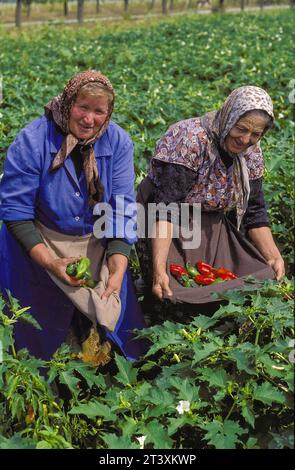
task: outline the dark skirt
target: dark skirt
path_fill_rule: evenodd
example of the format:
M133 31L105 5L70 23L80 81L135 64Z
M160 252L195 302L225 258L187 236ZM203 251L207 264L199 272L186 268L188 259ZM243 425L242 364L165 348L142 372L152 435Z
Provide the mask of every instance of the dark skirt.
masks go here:
M173 238L168 255L167 264L167 273L170 278L170 285L173 295L169 300L173 303L198 304L205 304L219 301L211 296L213 292L223 292L234 289L242 289L245 283L241 277L250 275L259 280L275 278L274 272L260 253L234 226L221 211L201 212L201 239L199 248L189 249L185 248L185 241L180 234L179 238ZM223 283L206 286L187 288L182 286L169 272L169 264L174 263L184 266L187 262L194 266L197 261L203 261L217 268L223 266L237 275L238 279L227 281ZM137 251L144 281L150 290L152 285L152 251L151 238L139 238L137 246ZM147 211L148 203L153 201L153 194L154 186L150 178L146 177L141 183L138 190L137 202L143 205L145 209L147 228ZM192 219L190 219L190 227L192 224Z

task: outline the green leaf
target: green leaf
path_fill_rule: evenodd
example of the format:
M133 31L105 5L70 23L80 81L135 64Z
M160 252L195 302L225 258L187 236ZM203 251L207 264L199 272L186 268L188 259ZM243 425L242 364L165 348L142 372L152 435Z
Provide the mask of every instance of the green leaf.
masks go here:
M131 385L136 383L137 377L137 370L133 367L132 363L116 353L115 356L115 361L117 366L119 370L119 372L115 377L119 382L126 386L127 385Z
M109 421L114 422L117 418L116 414L114 414L108 406L98 401L91 401L86 404L81 404L77 406L74 406L69 412L69 414L83 414L89 418L100 417L102 417L105 421Z
M257 446L257 444L258 440L256 438L252 437L250 437L247 441L245 445L245 448L248 449L259 448L259 446Z
M78 390L77 385L80 381L81 380L77 378L69 372L66 371L62 371L59 376L59 378L60 382L66 385L74 396L77 397L79 393L79 388Z
M229 420L222 422L213 419L213 421L201 426L207 432L204 439L210 444L214 446L217 449L235 449L238 442L239 444L239 436L247 432L237 424L239 423Z
M158 449L171 449L173 445L173 441L169 436L167 430L163 426L158 420L153 420L144 425L140 429L141 434L147 436L146 440L146 444L151 443L153 444L153 448Z
M191 416L186 413L182 414L184 415L179 415L179 417L175 418L169 418L168 421L168 435L171 436L177 432L180 431L183 426L189 425L195 427L196 425L196 420Z
M87 383L89 388L90 388L94 385L98 387L99 389L104 390L106 389L106 385L104 376L101 374L97 374L96 369L92 367L91 369L88 365L88 364L81 363L77 363L77 365L74 365L73 368L75 370L85 379Z
M218 319L210 317L203 315L199 315L193 319L192 324L198 328L201 328L202 330L206 330L213 326L217 323Z
M248 403L244 403L242 406L242 415L245 419L251 426L254 430L255 424L255 417L253 413L253 410Z
M109 449L139 449L139 444L138 444L131 442L130 437L125 435L123 436L117 436L116 434L112 433L102 433L102 438L105 443Z
M207 343L202 343L204 344L195 343L193 346L194 354L192 362L193 365L200 362L208 357L213 353L217 351L220 347L220 346L213 343L214 342L211 342Z
M230 377L224 369L212 368L204 368L201 373L200 375L202 379L209 382L209 386L224 389L228 388L227 387L227 385L230 380Z
M170 377L170 384L179 391L178 397L181 400L189 401L190 403L199 399L199 391L200 387L196 386L194 382L193 381L186 378L183 380L179 378L174 377Z
M23 438L20 433L15 433L12 437L8 438L4 437L5 436L0 435L0 449L34 449L36 446L33 440L32 440L28 438Z
M233 360L236 364L237 368L241 371L244 371L251 375L257 375L257 373L253 366L252 367L251 363L248 356L247 358L247 353L237 349L228 352L228 358Z
M287 402L286 398L283 394L283 393L278 390L272 385L268 382L264 382L262 385L258 385L254 390L253 397L253 399L260 401L265 404L268 405L272 405L272 403L279 403L283 405L288 403Z

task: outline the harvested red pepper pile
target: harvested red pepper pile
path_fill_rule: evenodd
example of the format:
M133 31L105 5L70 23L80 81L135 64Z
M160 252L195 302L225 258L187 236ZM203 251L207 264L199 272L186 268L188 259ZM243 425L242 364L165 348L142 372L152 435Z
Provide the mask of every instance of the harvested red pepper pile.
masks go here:
M201 261L198 261L195 266L189 265L191 264L186 264L186 268L176 264L170 264L170 272L177 280L182 286L187 287L195 287L205 285L209 285L223 282L238 278L235 274L223 267L217 269L208 264Z

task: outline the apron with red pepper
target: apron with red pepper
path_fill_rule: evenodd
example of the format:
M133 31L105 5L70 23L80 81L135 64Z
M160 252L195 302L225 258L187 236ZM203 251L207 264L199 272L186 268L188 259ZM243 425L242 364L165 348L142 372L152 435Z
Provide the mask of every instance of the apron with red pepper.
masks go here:
M167 260L167 273L170 279L170 287L174 295L168 298L174 303L202 304L219 301L211 295L215 292L222 292L233 289L241 289L244 285L243 276L252 276L259 280L274 278L274 273L260 253L235 227L227 218L222 211L201 212L201 242L198 248L189 249L185 247L188 240L183 238L180 231L180 238L173 238L170 247ZM176 271L181 267L192 266L197 268L204 268L204 263L212 266L217 269L223 267L238 277L231 279L220 271L218 278L227 282L209 282L208 276L198 270L201 277L193 285L184 276L184 282L180 283ZM147 285L151 288L152 282L153 262L151 240L147 237L138 239L137 249L143 277ZM137 202L144 206L146 216L145 227L148 227L147 218L148 203L152 201L152 197L154 186L150 178L146 177L140 185L138 191ZM192 218L189 225L192 230ZM178 266L170 268L173 264ZM222 279L223 275L227 278Z

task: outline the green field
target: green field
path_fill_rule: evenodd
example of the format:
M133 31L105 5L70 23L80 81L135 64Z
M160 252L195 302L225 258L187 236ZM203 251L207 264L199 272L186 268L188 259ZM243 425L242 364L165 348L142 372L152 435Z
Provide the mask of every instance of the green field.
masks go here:
M229 303L220 309L213 318L201 315L188 324L167 322L162 326L154 326L145 333L153 343L149 357L141 364L133 366L118 355L110 368L95 372L84 364L72 360L70 352L65 348L49 364L50 380L58 379L63 393L59 400L52 395L50 384L38 375L38 367L45 364L28 357L24 352L17 355L13 352L0 367L0 448L20 447L59 448L139 448L137 437L146 436L145 448L282 448L294 446L292 426L292 391L293 375L290 357L290 341L294 336L292 313L292 282L286 279L281 283L267 282L257 291L251 284L243 294L233 292L223 298ZM135 163L138 182L146 171L156 142L170 124L218 108L233 89L244 84L258 85L266 89L274 100L276 124L262 142L266 162L265 190L273 232L287 263L289 279L293 271L294 211L294 109L293 105L294 87L290 82L294 77L293 33L295 29L295 11L291 10L281 12L190 16L137 25L111 26L102 32L102 25L84 28L36 28L23 31L0 31L0 73L3 85L0 127L0 174L7 148L22 127L43 112L43 105L61 91L66 81L79 70L99 69L112 80L116 93L116 104L113 119L130 133L135 145ZM0 332L8 349L14 323L4 315L4 301L0 298ZM183 413L175 412L180 400L190 402L189 409ZM22 315L13 301L10 306L15 320ZM219 330L220 322L227 326Z

